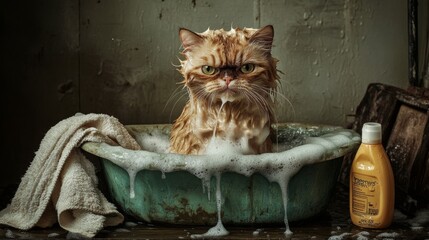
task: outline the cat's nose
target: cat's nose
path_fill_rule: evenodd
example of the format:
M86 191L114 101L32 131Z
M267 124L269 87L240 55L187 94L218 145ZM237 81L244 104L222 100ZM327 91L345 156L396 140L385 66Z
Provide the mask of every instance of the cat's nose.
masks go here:
M225 73L225 74L222 79L224 80L227 86L229 86L230 82L234 80L233 76L229 74Z

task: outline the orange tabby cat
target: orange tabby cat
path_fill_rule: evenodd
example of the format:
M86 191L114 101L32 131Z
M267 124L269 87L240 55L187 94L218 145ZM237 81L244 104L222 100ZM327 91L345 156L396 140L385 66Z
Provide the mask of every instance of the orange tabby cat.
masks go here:
M188 90L190 100L172 126L170 140L170 151L174 153L187 154L204 154L209 143L214 136L240 147L239 152L243 154L257 154L271 151L271 124L275 122L273 111L273 94L277 87L278 77L276 67L277 60L271 56L271 51L274 33L273 27L269 25L259 29L246 28L242 29L236 28L229 31L219 30L208 30L202 33L195 33L186 29L180 29L179 34L184 49L182 53L186 59L182 61L180 71L184 78L183 83Z

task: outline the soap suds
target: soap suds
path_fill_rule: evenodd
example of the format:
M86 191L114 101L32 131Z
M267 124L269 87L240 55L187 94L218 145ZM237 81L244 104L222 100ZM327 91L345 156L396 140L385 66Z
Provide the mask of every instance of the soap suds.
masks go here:
M221 210L222 198L220 190L220 180L222 172L234 172L248 177L259 172L271 182L277 182L281 188L284 210L285 236L293 234L289 227L287 215L287 189L290 178L296 174L303 166L340 157L356 147L360 142L359 135L351 130L337 129L330 133L317 137L309 137L303 144L284 151L273 153L266 153L258 155L241 155L233 147L229 149L219 148L222 144L219 139L213 138L215 151L208 149L208 155L186 155L167 153L159 147L152 147L160 152L150 151L148 147L138 151L126 149L119 146L111 146L101 142L97 148L92 151L95 155L107 159L126 170L130 177L130 198L135 198L134 183L136 174L142 170L154 170L166 173L177 171L186 171L194 175L202 180L203 191L207 190L210 199L210 179L216 176L216 201L218 209L218 223L206 233L201 235L191 235L195 238L202 238L210 236L223 236L228 234L221 221ZM144 146L154 146L153 142L158 142L153 139L149 141L144 138L152 138L156 134L142 136L139 142ZM229 145L225 140L223 144Z
M379 234L378 233L377 238L394 238L399 236L399 234L395 232L390 233L388 232L384 232Z
M5 237L10 238L15 238L15 236L13 232L9 229L7 229L5 235Z
M352 236L354 238L358 240L365 240L369 239L370 233L366 231L362 231Z
M261 228L257 229L251 234L254 236L258 236L263 230L264 229L259 229Z
M218 220L216 226L213 227L209 229L206 233L202 234L193 234L192 233L191 238L196 239L203 239L209 237L219 237L228 235L229 233L223 225L221 218L221 214L222 198L221 191L220 187L221 173L217 173L216 176L216 196L217 212Z
M222 202L222 198L220 182L221 178L221 172L216 172L215 177L216 175L216 200L217 214L218 220L216 226L209 229L206 233L202 234L192 234L190 238L201 239L208 237L216 237L225 236L229 234L223 225L221 217ZM231 143L227 141L222 141L222 139L216 137L216 132L218 123L217 121L213 131L212 137L206 149L206 155L217 155L222 152L226 152L231 154L236 154L236 150L235 146ZM203 178L203 188L205 183L208 189L210 185L210 177L208 178ZM222 98L222 103L218 112L217 120L218 119L224 104L228 101ZM208 197L210 201L210 188L208 191Z
M147 151L161 153L167 153L170 146L170 143L168 135L164 134L159 130L158 129L154 129L151 133L143 133L137 134L136 133L135 138L138 143L142 148L143 149Z
M339 235L330 236L328 239L331 240L340 240L344 239L352 234L350 233L344 232L346 233L343 233Z
M216 137L216 133L218 125L219 124L218 121L220 114L224 106L227 101L223 96L222 99L222 103L217 114L217 121L215 126L213 130L212 139L214 139Z
M49 238L55 238L59 236L61 234L55 233L51 233L46 236Z
M151 152L142 150L138 151L128 150L121 147L108 145L103 143L101 149L105 152L100 154L126 170L130 176L130 197L135 198L134 187L134 182L136 174L142 169L157 170L163 172L182 171L187 171L203 180L205 187L209 187L211 177L226 171L232 171L246 176L250 176L255 173L258 172L265 176L269 181L278 183L281 188L285 213L287 208L287 186L290 178L305 165L310 164L326 159L326 155L332 155L332 158L342 154L338 152L343 150L342 146L350 145L351 138L353 134L346 130L338 131L334 134L329 134L319 137L313 137L308 140L307 144L302 145L283 152L275 153L266 153L258 155L242 155L221 151L211 155L200 155L202 156L159 153ZM288 235L292 234L289 228L287 214L284 214L284 220L286 228L285 234Z
M216 225L208 230L206 233L202 234L192 234L191 237L193 239L200 239L209 238L220 237L228 235L229 233L224 227L221 221L218 221Z
M225 154L239 154L237 155L245 154L249 154L254 152L252 148L249 145L249 137L242 136L241 139L237 140L233 138L232 134L226 134L225 138L218 137L216 134L219 123L217 121L213 129L212 137L209 142L204 152L205 155L220 154L220 153ZM225 104L229 101L225 96L221 98L222 103L217 114L217 119L220 119L220 115ZM263 140L265 140L269 133L268 129ZM231 128L235 130L236 126L233 126ZM257 134L260 136L265 134ZM259 143L260 144L263 142Z

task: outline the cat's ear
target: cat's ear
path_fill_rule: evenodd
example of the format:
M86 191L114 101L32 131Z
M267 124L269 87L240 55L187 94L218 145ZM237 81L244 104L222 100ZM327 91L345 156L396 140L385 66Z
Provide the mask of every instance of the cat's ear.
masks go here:
M182 44L184 48L184 52L185 52L193 47L198 45L202 43L203 42L203 38L199 35L189 30L184 28L180 28L179 32L179 36L181 40Z
M274 34L274 30L272 25L268 25L256 31L250 38L249 42L252 43L259 44L257 45L263 46L263 48L269 51L271 50L273 41Z

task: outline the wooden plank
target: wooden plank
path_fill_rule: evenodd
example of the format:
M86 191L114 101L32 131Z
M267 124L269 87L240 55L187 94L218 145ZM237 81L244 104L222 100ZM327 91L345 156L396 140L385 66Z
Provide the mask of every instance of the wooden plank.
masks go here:
M383 145L385 146L390 134L399 105L395 92L392 88L382 84L370 84L362 100L358 106L356 112L356 118L353 124L352 129L361 134L363 124L367 122L379 122L382 126L382 135ZM349 184L349 175L351 163L354 157L354 153L353 153L346 156L344 160L340 177L340 181L347 185Z
M417 153L415 163L412 168L411 173L412 177L410 183L410 189L414 195L418 196L426 200L426 202L429 202L429 109L426 113L426 125L423 131L422 141L420 147L419 151ZM429 90L426 92L429 93Z
M361 135L361 130L364 123L369 122L377 122L381 123L382 127L382 134L383 144L386 145L387 140L388 140L393 123L399 108L400 103L398 101L396 95L396 89L386 85L380 84L370 84L365 95L363 99L357 108L356 116L357 115L356 120L353 125L353 128Z
M365 95L357 109L355 121L352 128L360 133L364 123L372 121L381 123L383 127L383 144L391 161L394 172L396 191L396 206L406 212L413 213L418 207L426 205L429 200L429 187L427 186L429 175L429 163L428 159L429 141L429 90L425 89L410 88L408 91L387 85L375 83L377 84L370 84ZM350 154L343 163L342 173L339 180L348 186L350 166L355 154Z
M402 105L398 114L386 147L386 152L389 153L390 159L395 175L395 186L406 192L408 191L411 179L411 171L422 141L425 127L427 123L427 116L425 113L412 108L406 105Z
M413 188L417 189L417 187L421 185L422 186L421 191L421 196L425 198L427 202L428 200L429 202L429 154L427 154L427 157L425 161L426 165L426 167L424 170L423 179L421 180L421 184L415 184L415 187ZM427 145L426 143L426 147L429 146L429 142Z

